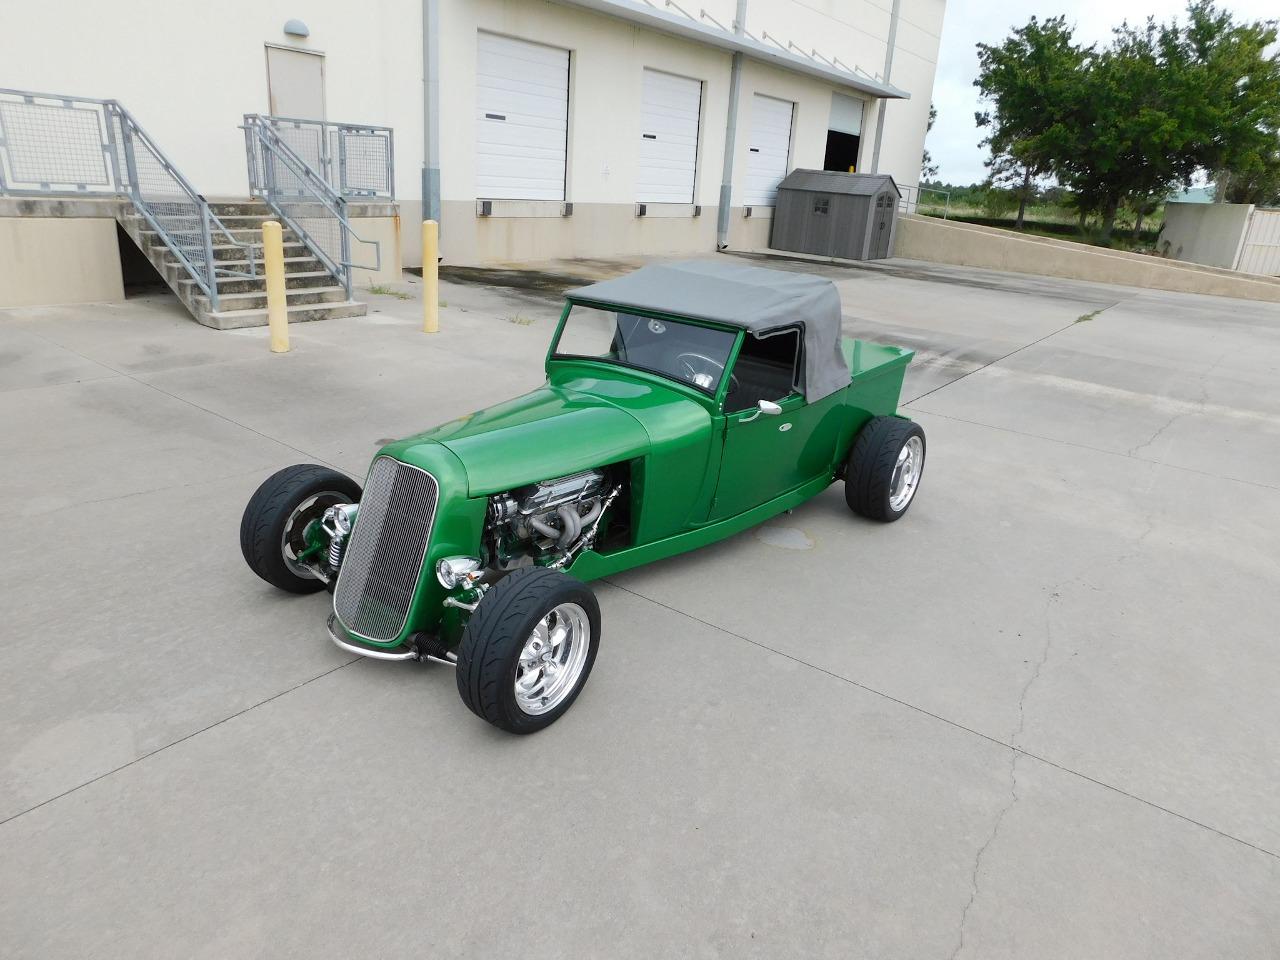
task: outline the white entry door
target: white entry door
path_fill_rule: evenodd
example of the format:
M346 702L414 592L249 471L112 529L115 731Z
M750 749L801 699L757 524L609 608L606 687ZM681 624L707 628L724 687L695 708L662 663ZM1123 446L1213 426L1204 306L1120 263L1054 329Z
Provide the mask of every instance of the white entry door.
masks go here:
M568 111L569 54L567 50L482 32L478 34L476 105L476 197L482 199L565 200Z
M769 206L774 205L778 183L787 175L794 103L758 94L753 95L746 178L742 206Z
M641 133L637 179L637 202L693 204L694 198L702 82L646 68L643 72L641 115Z
M321 54L267 45L266 49L270 114L274 116L321 120L325 118L324 58Z

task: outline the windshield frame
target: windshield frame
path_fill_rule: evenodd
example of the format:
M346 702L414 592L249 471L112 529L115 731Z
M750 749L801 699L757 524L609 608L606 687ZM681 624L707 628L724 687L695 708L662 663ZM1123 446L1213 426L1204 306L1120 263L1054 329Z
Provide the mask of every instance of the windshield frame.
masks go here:
M546 358L547 370L553 362L592 363L644 374L684 389L704 400L713 402L716 410L722 409L730 372L736 363L741 346L744 332L741 328L715 322L653 310L585 299L567 300L548 348ZM708 390L659 370L608 357L555 352L574 305L590 308L623 313L730 333L734 338L727 355L723 370L713 390Z

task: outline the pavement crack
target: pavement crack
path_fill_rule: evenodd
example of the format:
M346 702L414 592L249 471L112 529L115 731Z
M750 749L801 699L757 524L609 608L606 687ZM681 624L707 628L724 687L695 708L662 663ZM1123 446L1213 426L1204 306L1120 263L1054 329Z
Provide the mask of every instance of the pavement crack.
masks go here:
M1209 398L1207 380L1226 358L1228 354L1224 352L1207 368L1199 375L1198 384L1200 395L1196 402L1196 408L1191 410L1182 410L1172 415L1169 420L1157 429L1148 440L1131 448L1128 452L1128 456L1137 457L1140 452L1150 447L1176 422L1194 414L1204 414L1208 408Z
M748 637L626 586L613 579L606 578L598 581L622 592L667 610L674 614L831 678L999 747L1008 749L1037 762L1121 796L1276 860L1280 862L1280 851L1272 850L1117 786L1044 756L1030 752L989 733L984 732L850 677L763 642Z
M901 404L904 407L917 402L1007 359L1021 352L1037 345L1079 324L1079 319L1073 318L1070 322L1050 332L1003 355L990 360L963 374ZM1122 302L1116 301L1094 311L1088 318L1092 319Z
M1026 719L1025 705L1029 693L1039 680L1052 652L1053 636L1051 612L1056 602L1061 600L1061 585L1052 589L1046 599L1044 611L1044 641L1039 658L1020 693L1017 705L1018 715L1017 725L1009 738L1010 762L1009 766L1010 800L997 812L990 834L976 852L970 878L970 894L962 910L957 936L957 945L950 955L950 960L956 960L964 949L970 913L981 891L980 877L983 861L999 834L1004 821L1019 800L1017 774L1018 757L1025 755L1021 748L1021 739L1025 729Z
M990 833L986 840L976 852L970 878L970 895L962 911L957 936L957 945L949 956L949 960L957 960L965 946L970 912L980 892L979 878L985 856L999 835L1001 827L1006 818L1018 801L1016 766L1019 757L1023 755L1018 750L1010 750L1010 799L997 814Z

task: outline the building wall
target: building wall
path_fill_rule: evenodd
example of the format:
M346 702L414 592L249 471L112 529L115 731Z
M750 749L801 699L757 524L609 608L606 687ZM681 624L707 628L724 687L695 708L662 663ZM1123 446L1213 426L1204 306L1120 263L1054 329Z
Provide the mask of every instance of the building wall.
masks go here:
M0 212L0 308L124 300L124 294L115 220L103 217L5 217Z
M621 20L572 7L525 0L453 0L442 5L441 74L446 91L441 104L442 254L450 262L486 262L618 255L643 252L683 253L713 249L723 157L732 58L730 53L636 27ZM573 204L572 216L560 217L555 202L494 202L492 217L477 217L475 176L476 35L481 30L569 49L571 67L566 201ZM695 197L701 212L638 218L635 210L642 71L648 66L704 82ZM871 2L828 3L826 13L794 0L755 0L749 5L748 30L791 39L871 72L882 70L889 12ZM942 0L904 0L893 79L900 73L926 92L888 117L880 167L903 183L917 183L943 5ZM734 163L734 197L741 197L747 168L753 94L760 93L795 103L789 167L823 167L833 91L854 95L837 85L748 59L744 65ZM767 247L772 209L755 207L750 218L737 202L730 215L730 247ZM877 118L876 101L865 98L859 169L870 169ZM727 26L734 16L731 2L726 10L707 11ZM906 22L907 15L918 17L934 34Z
M543 0L440 0L442 251L455 262L709 250L714 245L732 56L724 51L634 27L618 19ZM0 34L0 86L121 100L199 190L214 199L247 193L241 115L268 110L265 43L325 53L327 118L392 126L396 137L396 189L403 223L416 224L421 218L424 113L421 0L366 0L356 8L343 0L310 0L305 5L268 0L232 6L141 0L125 9L70 0L7 5ZM475 216L474 139L476 33L481 28L572 50L568 190L575 214L570 218L496 216L483 223ZM702 216L674 211L640 220L634 212L641 72L645 65L705 81L695 194ZM875 74L883 69L889 5L866 0L749 0L747 29ZM903 0L891 82L912 92L912 101L889 103L880 168L905 184L917 181L944 0ZM733 190L741 197L752 92L765 93L797 102L790 166L822 166L832 90L831 84L746 60ZM768 244L768 209L748 219L735 207L729 232L733 245L759 247ZM858 169L869 170L876 119L875 102L867 102ZM405 229L402 238L403 263L420 264L419 230ZM708 14L730 27L735 0L707 0ZM284 36L283 23L300 15L311 31L305 41Z
M268 113L265 43L325 52L327 115L329 119L393 126L396 134L398 198L416 203L420 196L423 116L421 3L414 0L362 0L358 10L343 0L308 0L303 4L273 0L219 4L139 0L122 6L69 0L43 0L39 3L5 3L0 18L0 86L121 101L199 191L212 198L245 196L248 188L241 125L244 113ZM285 36L282 25L291 17L301 17L311 31L304 41Z

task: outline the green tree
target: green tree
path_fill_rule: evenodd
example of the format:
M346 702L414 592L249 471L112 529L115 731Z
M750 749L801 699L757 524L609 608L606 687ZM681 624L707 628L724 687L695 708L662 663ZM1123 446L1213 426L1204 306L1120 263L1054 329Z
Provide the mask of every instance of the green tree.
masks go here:
M926 148L922 151L921 172L921 181L927 181L937 176L939 169L938 165L932 161L930 151ZM932 129L936 120L937 114L935 105L931 103L927 123L926 136Z
M1277 33L1275 21L1236 23L1229 11L1219 10L1210 0L1199 0L1188 6L1186 26L1166 28L1163 35L1164 55L1169 66L1167 82L1181 94L1189 120L1198 133L1195 152L1197 164L1215 176L1217 201L1267 203L1280 194L1280 49L1276 49Z
M1082 224L1091 213L1102 218L1102 237L1109 240L1120 208L1134 209L1140 222L1177 183L1186 186L1198 168L1214 174L1219 198L1241 202L1269 202L1280 192L1280 53L1274 21L1239 23L1209 0L1196 0L1187 7L1187 24L1157 25L1151 18L1140 28L1122 24L1106 49L1078 47L1062 16L1041 22L1034 17L998 46L978 44L980 72L975 84L991 107L975 116L979 126L989 129L991 182L1009 184L1029 198L1035 179L1048 175L1070 190Z
M1040 21L1035 16L998 46L978 44L979 74L974 83L989 108L974 114L978 126L989 131L982 144L990 148L991 183L1011 185L1018 198L1017 227L1023 226L1026 205L1034 191L1034 181L1054 171L1056 163L1070 151L1075 131L1072 120L1082 69L1091 49L1077 46L1063 16Z
M1110 240L1118 211L1128 198L1167 194L1176 182L1188 183L1197 166L1198 132L1186 108L1184 92L1168 82L1170 68L1162 55L1163 34L1172 28L1160 28L1150 19L1141 30L1125 24L1115 30L1112 45L1103 51L1091 51L1080 69L1075 86L1076 102L1066 125L1069 148L1054 158L1051 165L1056 178L1074 192L1077 207L1083 215L1098 214L1102 221L1101 236L1104 242Z

